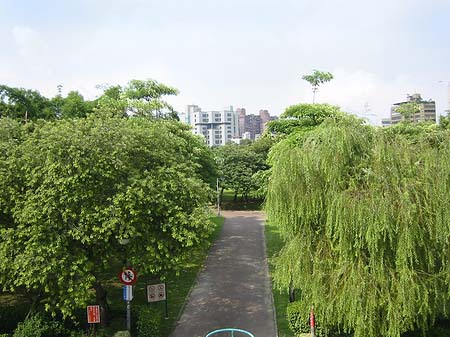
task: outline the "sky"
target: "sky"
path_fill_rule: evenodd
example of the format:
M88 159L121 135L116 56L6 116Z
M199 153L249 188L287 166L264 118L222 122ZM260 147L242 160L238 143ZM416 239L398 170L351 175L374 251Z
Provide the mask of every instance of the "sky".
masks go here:
M166 99L180 112L189 104L197 104L204 110L218 110L229 105L246 108L249 114L266 108L272 115L280 115L289 105L312 102L312 92L308 83L300 78L316 69L332 72L334 79L320 87L316 95L317 102L339 105L345 111L367 118L374 124L380 124L381 118L388 117L391 104L405 100L407 94L420 93L424 99L436 100L438 115L447 110L450 79L450 0L225 0L93 0L63 1L0 0L0 84L37 90L48 97L56 96L59 83L63 86L63 94L76 89L86 98L93 99L101 94L98 84L125 84L132 79L153 79L179 89L180 95Z

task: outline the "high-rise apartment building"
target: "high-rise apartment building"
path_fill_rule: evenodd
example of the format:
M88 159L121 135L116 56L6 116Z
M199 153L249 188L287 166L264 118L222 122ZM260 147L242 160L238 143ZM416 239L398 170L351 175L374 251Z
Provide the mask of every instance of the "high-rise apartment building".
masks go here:
M190 124L193 128L193 133L204 137L206 142L210 146L219 146L224 145L239 135L238 115L237 111L234 111L232 106L227 107L219 111L202 111L200 107L196 105L188 105L185 112L179 114L180 120L185 123Z
M417 93L412 95L407 95L407 100L403 102L395 103L391 108L391 116L390 120L392 125L400 122L406 120L414 122L427 121L431 121L436 122L436 106L434 101L430 100L427 101L423 100L420 94ZM408 117L403 115L397 111L397 108L408 103L416 103L419 108L417 112Z
M250 133L250 139L254 140L258 138L264 131L268 122L277 118L277 117L269 115L268 110L260 110L258 115L253 114L247 115L245 108L236 109L239 111L239 136L243 137L244 133Z

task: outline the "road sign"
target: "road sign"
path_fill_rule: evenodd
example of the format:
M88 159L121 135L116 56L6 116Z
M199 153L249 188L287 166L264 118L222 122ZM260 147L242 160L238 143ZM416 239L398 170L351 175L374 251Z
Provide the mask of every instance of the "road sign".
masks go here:
M131 285L127 285L123 286L123 300L127 301L131 301L133 298L133 290L132 292L133 286Z
M137 272L131 268L127 268L125 269L119 273L119 278L122 283L126 285L132 285L136 283L137 279Z
M91 324L96 323L100 323L100 306L98 305L90 305L92 306L87 306L87 311L88 323Z
M148 302L153 302L166 300L166 288L164 283L160 284L150 285L147 285L147 298Z

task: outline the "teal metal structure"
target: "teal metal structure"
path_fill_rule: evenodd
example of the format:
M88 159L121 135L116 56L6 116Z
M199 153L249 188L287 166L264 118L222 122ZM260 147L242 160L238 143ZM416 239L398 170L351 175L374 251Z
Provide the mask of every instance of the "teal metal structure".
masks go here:
M230 333L230 337L234 337L234 333L237 333L245 335L251 337L255 337L253 334L248 331L242 329L232 328L225 328L221 329L218 329L210 332L204 337L210 337L217 334L221 333L228 332Z

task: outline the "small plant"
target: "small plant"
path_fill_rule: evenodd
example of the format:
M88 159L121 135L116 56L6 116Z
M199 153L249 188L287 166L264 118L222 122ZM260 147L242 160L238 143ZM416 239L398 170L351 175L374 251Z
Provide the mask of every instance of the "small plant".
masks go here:
M128 331L117 331L114 335L113 337L131 337L130 332Z
M47 319L44 315L40 314L35 314L24 321L18 324L17 328L14 332L13 337L66 337L69 333L64 327L63 323L55 320L51 320Z
M140 306L137 310L137 314L136 331L138 337L161 337L160 327L161 321L161 316L160 318L161 313L154 308L149 306Z

